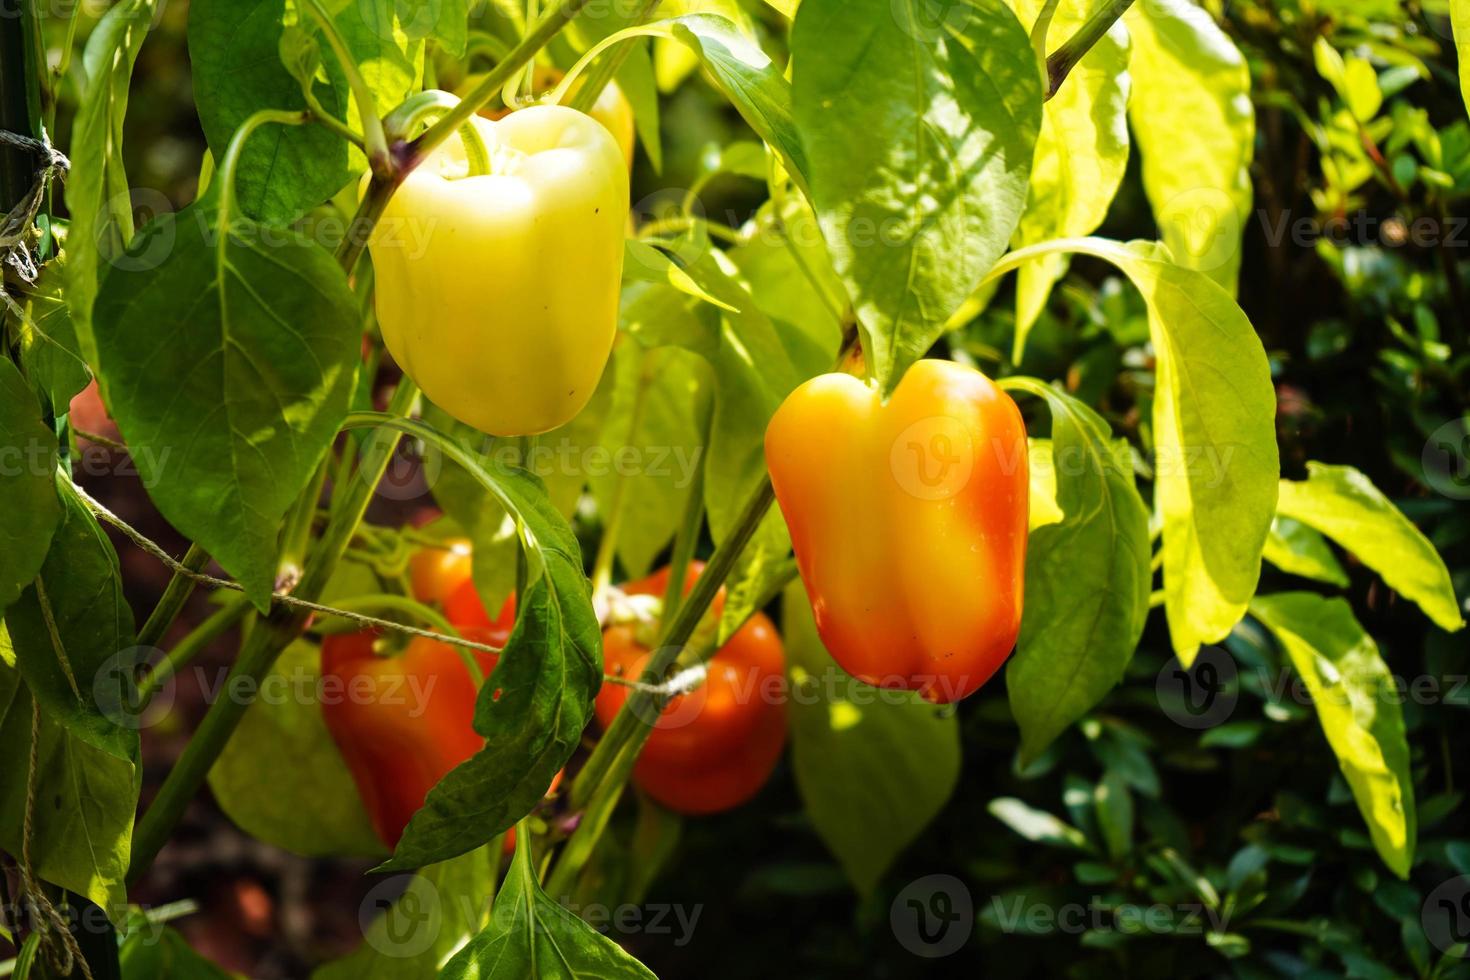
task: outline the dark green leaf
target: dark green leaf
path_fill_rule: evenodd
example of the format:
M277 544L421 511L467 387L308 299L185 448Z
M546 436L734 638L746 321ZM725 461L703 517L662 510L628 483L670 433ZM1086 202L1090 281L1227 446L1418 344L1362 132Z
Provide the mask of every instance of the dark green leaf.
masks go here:
M32 858L39 878L81 894L106 910L115 921L121 917L127 899L123 881L129 861L134 814L138 800L138 757L124 760L90 745L42 713L37 753ZM12 855L20 855L29 770L34 704L18 673L0 662L0 740L10 757L0 771L0 847Z
M41 420L38 400L11 361L0 356L0 499L5 503L0 508L0 618L40 571L61 516L55 482L57 467L57 447L55 435Z
M871 894L894 859L919 835L947 802L959 780L961 756L957 719L908 692L880 691L853 679L839 668L819 641L805 593L799 584L788 587L783 608L783 629L793 695L788 710L791 725L793 770L808 814L821 838L838 858L859 893Z
M385 851L370 822L351 775L323 719L323 698L345 696L321 686L320 653L315 643L297 642L288 647L262 681L261 694L249 707L208 775L209 787L222 810L250 836L293 853L308 856L348 856L381 857Z
M83 357L72 319L66 286L65 261L58 259L47 263L35 287L27 297L27 319L19 326L20 361L24 372L34 385L46 394L56 415L65 412L72 398L89 384L91 374Z
M1148 512L1134 485L1128 447L1113 440L1107 423L1087 406L1054 388L1024 379L1007 385L1045 397L1052 413L1052 469L1057 479L1057 501L1064 515L1062 521L1036 528L1029 538L1026 568L1026 605L1017 652L1007 667L1007 690L1013 713L1021 729L1022 764L1036 757L1054 738L1093 707L1121 679L1141 635L1147 615L1150 585Z
M357 950L314 971L311 980L434 980L444 959L483 929L487 923L500 860L499 853L492 854L485 847L423 869L402 886L403 875L382 879L370 894L372 911L384 911L364 925L365 941ZM391 903L387 900L392 893L398 894Z
M19 671L49 717L76 737L122 761L129 762L138 754L137 716L130 709L128 679L141 660L132 653L134 626L131 610L124 599L117 556L107 537L67 480L58 477L56 485L64 513L37 578L5 615Z
M846 285L861 327L870 370L890 392L908 367L940 337L947 322L1005 250L1024 208L1041 112L1041 76L1023 28L1001 0L970 0L945 6L941 17L926 3L885 0L805 0L798 12L792 32L793 106L805 150L811 194L835 268Z
M278 533L283 515L305 486L344 419L360 351L354 301L342 271L325 250L296 233L269 229L236 217L222 251L218 246L217 212L205 202L159 219L138 236L128 254L140 262L115 267L105 281L96 314L105 399L126 439L146 489L168 521L217 559L262 609L273 587ZM165 249L162 260L140 261Z
M88 365L97 366L97 354L91 312L99 289L103 262L112 258L128 242L111 220L113 211L127 212L126 223L130 226L132 205L126 192L127 178L123 170L121 137L133 66L151 25L158 0L124 0L111 7L88 38L84 61L86 84L76 115L69 149L72 164L64 195L71 218L66 245L66 274L68 301L80 350Z
M446 980L520 980L533 976L541 980L576 980L582 978L652 980L655 975L610 939L597 932L542 891L531 859L529 842L520 840L508 875L496 897L490 925L477 935L446 965L440 976Z

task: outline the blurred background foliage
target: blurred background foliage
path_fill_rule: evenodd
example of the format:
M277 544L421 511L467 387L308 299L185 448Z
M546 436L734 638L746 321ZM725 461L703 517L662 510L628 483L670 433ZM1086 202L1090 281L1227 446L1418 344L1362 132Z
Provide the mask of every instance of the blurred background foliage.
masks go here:
M808 823L787 762L755 803L722 816L686 821L656 880L639 884L647 901L703 907L688 945L634 935L628 947L661 975L715 977L770 975L911 977L983 969L985 976L1470 977L1470 964L1431 947L1421 922L1427 896L1440 883L1470 871L1469 779L1470 650L1393 596L1375 575L1343 554L1351 604L1393 671L1406 682L1433 680L1434 694L1405 701L1421 837L1411 878L1400 882L1378 860L1311 706L1291 696L1291 676L1272 640L1248 618L1225 643L1239 670L1222 695L1235 703L1225 723L1199 731L1161 711L1157 683L1171 656L1162 617L1154 617L1122 685L1024 772L1015 763L1016 734L1000 679L959 707L964 768L950 804L867 896L858 896ZM1450 566L1458 595L1470 595L1470 513L1463 441L1451 484L1430 485L1424 467L1432 436L1464 440L1467 407L1470 243L1470 137L1444 0L1236 0L1207 4L1249 60L1258 131L1252 175L1256 205L1244 227L1240 301L1268 348L1276 384L1283 477L1302 479L1307 458L1357 466L1425 531ZM294 976L358 943L364 862L305 861L248 840L206 800L195 804L181 840L134 898L197 895L200 912L175 924L200 952L250 976ZM1139 295L1098 262L1079 258L1054 293L1018 366L1007 360L1014 323L1008 290L947 344L989 372L1053 378L1102 411L1118 432L1146 436L1152 374L1145 312ZM167 2L135 70L125 147L129 179L180 206L193 199L205 144L194 108L186 43L187 2ZM696 74L662 96L663 172L639 154L633 198L697 184L724 147L750 135L728 104ZM905 950L889 924L890 903L909 882L937 873L959 875L975 901L975 933L964 950L936 965ZM1135 156L1100 234L1119 239L1156 237ZM738 227L762 202L761 185L724 175L701 188L704 210ZM203 706L182 689L175 718L147 732L151 783ZM148 609L164 584L163 569L124 547L125 574L136 608ZM141 488L112 481L108 502L168 546L178 543L160 523L149 524ZM1078 927L1015 925L1015 913L1035 907L1087 909ZM1173 910L1163 928L1128 929L1129 909L1161 904ZM770 50L781 49L780 22L759 2L746 3ZM69 132L75 81L63 86L57 131ZM1267 565L1260 592L1303 587ZM620 837L638 847L631 814ZM439 65L446 89L459 66Z

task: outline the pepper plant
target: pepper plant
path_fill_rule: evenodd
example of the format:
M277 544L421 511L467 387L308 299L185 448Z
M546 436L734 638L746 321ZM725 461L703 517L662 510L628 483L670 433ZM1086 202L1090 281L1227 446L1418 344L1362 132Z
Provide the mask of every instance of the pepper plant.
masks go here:
M829 863L858 910L841 928L868 937L882 919L908 970L1055 931L1070 910L1165 904L1209 913L1144 931L1194 937L1215 971L1296 974L1335 952L1351 970L1463 976L1470 910L1453 877L1422 898L1431 867L1470 875L1465 840L1420 835L1460 815L1452 751L1428 752L1373 628L1386 593L1443 642L1463 644L1464 592L1440 555L1464 537L1360 468L1349 446L1304 449L1284 372L1299 340L1249 317L1253 221L1278 217L1279 112L1300 126L1318 224L1388 197L1397 214L1449 226L1470 169L1461 99L1412 102L1470 37L1470 8L1353 13L1340 3L1220 6L1172 0L197 0L117 0L101 9L24 0L0 15L0 301L0 845L12 976L220 976L167 921L185 915L159 869L197 800L270 849L366 869L356 949L302 958L315 976L601 976L718 975L725 964L611 930L599 912L679 893L678 854L711 828L758 827L752 808L790 785L804 861ZM1417 493L1464 499L1464 270L1443 239L1428 261L1436 286L1404 286L1318 244L1357 308L1379 314L1394 341L1366 376L1410 405L1425 446L1394 445L1391 462ZM1252 826L1227 860L1191 865L1204 825L1168 810L1146 725L1190 734L1178 757L1255 746L1266 724L1302 722L1343 829L1281 784L1271 812L1294 841ZM131 185L142 85L172 25L182 28L203 150L178 201ZM1357 886L1397 923L1402 946L1383 958L1360 931L1283 919L1312 885L1269 875L1338 846L1358 850ZM929 862L930 842L976 820L1074 856L1065 883L976 848ZM154 733L183 679L223 643L229 672L162 766ZM1078 946L1146 975L1181 972L1176 958L1093 922ZM147 500L125 509L82 469L90 445L127 453ZM727 135L689 152L687 96ZM1351 346L1350 325L1312 323L1312 355ZM167 586L143 603L129 576L141 561L167 568ZM183 543L171 550L138 527L150 512ZM1231 717L1242 690L1263 700L1263 719ZM1279 677L1302 691L1295 703L1266 695ZM840 950L822 965L837 976L855 968ZM1290 954L1260 936L1300 938Z

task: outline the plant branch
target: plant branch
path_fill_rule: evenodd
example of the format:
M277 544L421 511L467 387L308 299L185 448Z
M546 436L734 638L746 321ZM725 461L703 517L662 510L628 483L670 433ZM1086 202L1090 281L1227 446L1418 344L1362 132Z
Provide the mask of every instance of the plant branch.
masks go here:
M138 683L138 693L141 704L149 701L164 684L212 642L231 628L252 608L248 599L242 592L229 598L226 603L177 643L159 663Z
M1132 4L1133 0L1104 0L1102 6L1092 13L1084 24L1054 52L1046 58L1046 76L1047 88L1042 101L1048 101L1056 94L1072 69L1110 29Z
M631 54L633 47L627 43L616 47L586 75L585 79L568 103L570 107L583 112L588 112ZM644 24L656 11L662 0L644 0L643 8L632 22L633 26Z
M411 154L405 165L405 173L410 170L480 109L489 103L508 80L520 69L529 64L536 54L578 13L589 0L560 0L511 50L454 109L450 111L410 145Z
M210 561L210 556L196 544L191 544L155 607L137 634L135 644L139 646L157 646L177 617L194 588L197 581L196 574Z
M363 77L345 41L320 0L306 0L306 8L322 31L339 62L358 107L363 133L364 149L374 174L386 174L391 170L392 162L382 120L378 113L375 96Z
M685 601L672 619L666 619L662 635L640 678L640 684L654 689L683 650L749 541L774 501L774 492L769 477L765 477L747 503L732 532L716 549ZM637 687L617 715L573 784L572 799L574 807L589 800L606 781L609 767L616 756L628 743L641 747L663 707L657 695Z
M161 850L252 701L227 695L214 702L135 828L127 881L135 882ZM341 491L344 497L315 550L296 593L302 597L318 598L352 539L400 437L396 430L384 426L373 433L362 450L362 463L354 480ZM279 602L268 617L250 632L221 691L231 692L238 683L256 688L284 649L299 636L308 619L307 611ZM398 386L388 410L394 416L407 416L418 401L419 390L407 377Z

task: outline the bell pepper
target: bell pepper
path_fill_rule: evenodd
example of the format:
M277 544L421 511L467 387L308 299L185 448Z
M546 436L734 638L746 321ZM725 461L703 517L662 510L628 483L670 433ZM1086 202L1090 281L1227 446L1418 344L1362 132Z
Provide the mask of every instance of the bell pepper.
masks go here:
M636 138L635 116L631 104L616 81L609 81L587 113L602 124L616 140L623 151L627 167L632 167ZM534 69L533 91L539 93L552 89L562 80L564 72L541 64ZM456 88L455 94L462 96L473 90L485 77L484 72L468 75ZM481 109L479 114L486 118L497 120L504 118L513 111L504 107L490 108ZM569 94L574 94L580 83L579 79Z
M575 417L592 395L611 351L617 322L629 182L621 148L605 128L589 116L562 106L537 106L515 112L500 121L471 117L489 156L489 173L475 174L461 133L445 141L408 175L390 199L369 243L376 277L376 310L384 342L398 363L434 403L463 422L495 436L529 435L554 429Z
M976 690L993 675L1014 646L1021 622L1028 505L1028 459L1024 420L1012 399L981 372L949 361L924 359L911 366L885 405L876 387L847 374L824 374L798 387L777 410L767 429L764 449L776 497L790 530L798 566L822 641L842 669L868 684L916 690L935 703L955 702Z
M409 559L409 570L412 592L417 601L444 604L461 584L470 579L472 571L472 543L464 537L446 540L441 547L425 547L415 552Z
M421 808L430 789L448 772L483 747L483 739L471 727L477 690L458 651L448 644L414 636L400 655L380 655L375 648L383 640L376 630L326 636L322 644L322 677L335 679L341 696L323 697L323 717L349 769L377 834L389 848L395 847L412 814ZM496 656L478 651L474 652L486 676L495 668Z
M785 661L781 640L769 618L758 612L719 649L708 663L705 681L690 693L675 698L665 707L639 754L633 773L634 782L652 798L675 812L696 815L725 811L748 801L767 782L783 751L787 730L783 693ZM639 679L650 655L646 632L637 623L621 623L605 629L603 640L605 670L614 678ZM608 727L627 698L628 687L610 681L602 686L593 708L602 727ZM667 568L650 577L622 586L624 594L664 596L670 573ZM703 566L693 562L684 589L690 589ZM723 588L711 608L716 622L724 603Z

